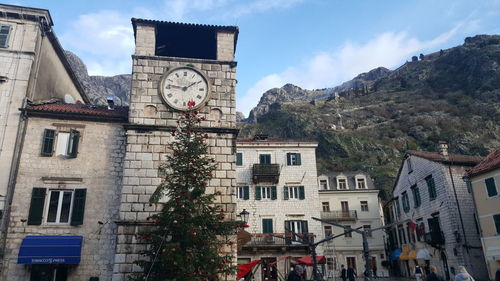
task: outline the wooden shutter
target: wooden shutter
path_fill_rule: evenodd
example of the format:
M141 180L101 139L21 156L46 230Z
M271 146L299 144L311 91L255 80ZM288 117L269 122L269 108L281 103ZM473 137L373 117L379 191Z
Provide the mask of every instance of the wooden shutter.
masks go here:
M47 129L45 129L44 132L42 143L41 155L44 156L51 156L53 155L53 151L55 134L55 130Z
M305 193L304 186L299 186L299 198L300 200L304 200L305 198Z
M288 200L289 198L289 189L288 191L289 187L288 186L284 186L283 191L283 198L284 200Z
M238 166L242 166L242 153L236 153L236 165Z
M77 156L78 150L78 146L80 135L79 131L75 130L71 130L70 133L67 153L68 151L68 157L72 158L76 158Z
M273 233L273 223L272 219L264 219L262 220L263 226L263 233L264 233L268 234Z
M0 48L8 48L8 41L10 30L10 26L8 25L0 25Z
M286 155L287 159L287 165L290 166L291 164L291 153L287 153Z
M43 215L44 205L46 193L46 188L33 188L28 218L27 224L30 225L41 225Z
M500 214L495 214L497 215L493 215L493 217L495 225L496 230L496 234L500 234Z
M261 200L261 188L260 186L256 186L255 189L255 200Z
M243 186L243 199L245 200L249 200L249 186Z
M489 197L496 196L498 193L495 183L494 179L493 178L489 178L485 180L485 183L487 188L487 192Z
M308 233L308 221L301 221L301 227L302 233Z
M74 193L73 202L73 206L71 218L71 222L70 224L74 226L83 224L86 196L86 189L76 189Z
M301 165L301 154L300 153L296 153L296 165Z
M289 245L290 244L291 244L292 239L291 226L291 222L289 221L285 221L285 243Z
M276 200L277 198L277 190L276 186L271 186L271 200Z

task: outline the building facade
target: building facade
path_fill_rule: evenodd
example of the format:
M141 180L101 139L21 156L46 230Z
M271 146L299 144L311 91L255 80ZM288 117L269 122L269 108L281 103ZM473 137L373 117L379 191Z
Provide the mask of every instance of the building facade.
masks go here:
M412 151L406 154L399 171L393 191L392 212L391 216L398 224L390 231L388 244L393 252L390 257L397 260L394 264L402 275L410 276L416 264L437 266L439 274L447 280L452 280L457 272L459 266L465 266L470 273L478 280L486 280L487 276L483 255L480 245L479 232L475 218L475 210L472 196L462 178L466 171L478 163L482 158L447 154L447 143L440 143L440 152L436 153ZM393 250L401 252L398 256Z
M288 275L293 259L309 255L307 242L311 239L322 239L320 223L311 218L320 216L317 186L316 159L315 152L318 143L299 141L270 139L262 135L250 139L238 139L237 144L236 164L237 178L236 195L237 209L236 214L246 210L249 214L247 231L251 236L251 240L242 247L238 254L238 262L243 263L259 259L263 262L255 275L255 280L283 280Z
M495 280L495 273L500 270L500 147L492 152L480 163L467 173L467 182L471 187L477 211L477 218L479 222L481 238L481 242L484 254L490 280Z
M174 140L171 131L177 128L177 120L188 108L187 104L190 100L195 102L200 115L207 118L200 123L200 129L208 134L209 154L213 156L218 165L213 178L207 187L206 192L213 193L218 192L216 203L224 210L224 217L229 220L234 220L235 205L233 192L236 180L235 161L236 139L237 132L235 104L236 64L234 57L238 33L238 27L175 23L141 19L132 19L136 47L133 61L129 119L124 128L127 136L119 217L116 253L114 258L113 281L126 280L129 273L143 270L133 263L139 259L139 253L147 246L137 241L136 236L144 226L149 226L148 217L159 210L160 205L151 205L148 200L162 179L158 172L159 166L170 151L168 145ZM236 246L224 249L236 255Z
M379 196L379 190L375 189L373 181L368 174L361 172L349 172L328 172L318 176L319 188L319 197L321 212L321 219L324 221L345 226L350 229L371 230L383 226L384 221ZM365 270L362 235L353 232L328 241L323 246L327 264L325 273L329 281L339 277L341 265L354 268L360 277ZM381 264L386 260L384 242L384 230L380 229L372 232L368 237L368 241L371 259L370 268L376 272L377 276L388 276L387 268ZM345 228L322 222L322 230L325 237L338 235L346 232Z

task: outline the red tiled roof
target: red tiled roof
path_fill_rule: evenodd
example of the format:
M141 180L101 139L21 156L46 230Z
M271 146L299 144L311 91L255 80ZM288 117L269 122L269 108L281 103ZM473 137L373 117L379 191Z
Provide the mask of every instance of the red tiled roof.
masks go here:
M52 115L63 115L67 116L69 115L75 118L80 117L84 118L87 117L94 119L119 119L123 121L127 121L128 117L128 107L122 106L116 106L113 110L109 110L107 106L96 106L81 104L46 103L48 104L42 104L36 105L32 104L26 106L24 110L29 114L38 113Z
M449 164L472 166L476 165L485 158L482 157L475 156L455 155L449 155L445 156L441 154L437 153L426 152L416 151L408 151L407 154L427 159L428 160L436 162L441 162Z
M469 171L467 172L466 176L470 178L471 177L488 172L495 169L500 168L500 147L495 149L486 157L486 158L473 168Z

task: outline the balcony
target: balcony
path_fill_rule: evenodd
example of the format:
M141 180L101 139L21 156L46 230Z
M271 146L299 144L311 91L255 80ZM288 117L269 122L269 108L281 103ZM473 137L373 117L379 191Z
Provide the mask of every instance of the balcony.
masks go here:
M311 233L297 234L305 238L304 242L300 239L288 233L278 233L264 234L258 233L256 234L251 234L251 240L244 245L243 245L242 249L245 250L255 251L264 249L271 250L273 249L286 251L295 249L301 251L308 249L308 242L314 242L315 235Z
M280 172L280 168L279 164L254 164L253 167L253 181L255 184L262 183L268 183L277 184L279 180Z
M432 231L424 235L424 241L428 244L432 246L437 248L445 244L445 240L443 232L442 233L439 229L438 231Z
M357 220L357 213L354 209L349 211L325 211L321 212L321 219L328 221L353 221Z

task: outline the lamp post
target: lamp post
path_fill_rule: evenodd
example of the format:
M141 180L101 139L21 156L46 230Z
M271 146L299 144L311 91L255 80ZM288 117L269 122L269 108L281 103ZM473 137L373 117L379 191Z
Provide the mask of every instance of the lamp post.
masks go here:
M244 210L241 212L240 211L240 216L242 220L245 224L248 222L250 212L249 214L248 210L247 212L246 209L242 209Z

